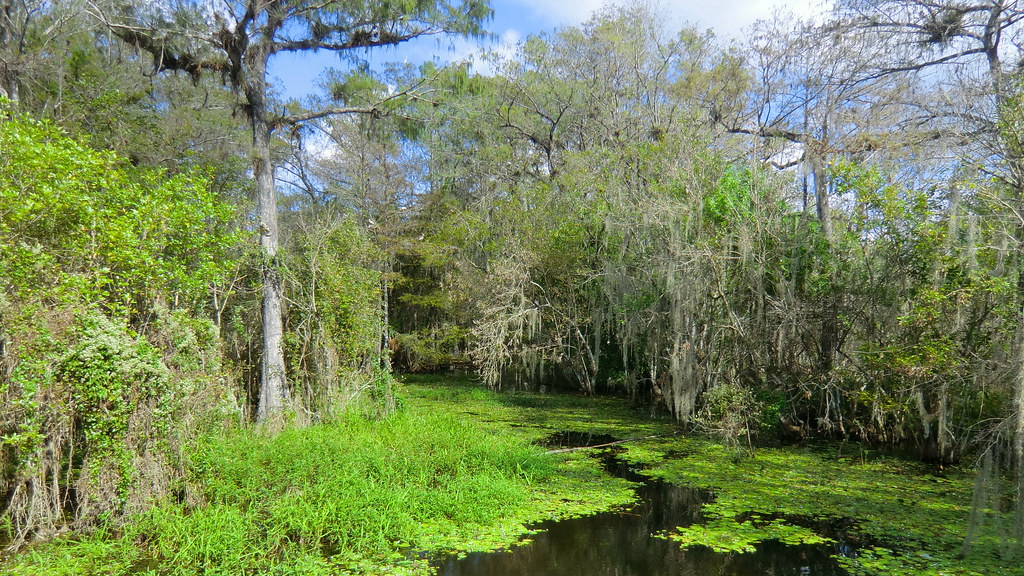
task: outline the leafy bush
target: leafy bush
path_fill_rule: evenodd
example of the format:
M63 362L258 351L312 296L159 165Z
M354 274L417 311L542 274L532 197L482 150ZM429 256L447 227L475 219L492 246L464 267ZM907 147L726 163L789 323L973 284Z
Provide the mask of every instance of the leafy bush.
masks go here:
M743 439L749 444L753 435L759 432L764 408L749 389L735 384L724 384L713 387L702 395L703 404L694 418L694 423L699 427L720 437L730 445L737 445Z
M172 424L170 417L175 411L175 400L169 371L154 348L143 340L132 338L125 330L101 314L93 313L78 319L75 335L76 344L56 364L54 386L70 391L70 408L75 416L75 437L84 462L93 469L81 481L94 484L96 489L79 491L93 496L92 502L79 501L79 507L113 508L115 512L126 503L133 484L133 461L144 453L152 436L165 437Z
M189 307L205 301L210 285L221 281L234 264L233 252L240 241L233 226L235 209L217 199L202 174L186 173L170 177L159 171L133 168L111 153L94 150L67 136L52 124L13 116L0 123L0 218L0 275L8 279L7 289L22 297L41 296L61 302L80 300L101 304L106 309L120 313L147 314L153 301L175 302L178 307Z
M45 539L68 525L83 528L106 522L120 523L126 515L139 512L181 480L178 449L185 438L203 428L195 423L222 421L224 408L235 404L220 358L218 330L202 316L212 287L226 282L238 248L234 209L216 198L202 174L184 173L170 178L164 172L134 168L111 153L94 150L48 123L7 113L0 102L0 276L5 279L0 296L0 503L0 538L18 546L30 538Z

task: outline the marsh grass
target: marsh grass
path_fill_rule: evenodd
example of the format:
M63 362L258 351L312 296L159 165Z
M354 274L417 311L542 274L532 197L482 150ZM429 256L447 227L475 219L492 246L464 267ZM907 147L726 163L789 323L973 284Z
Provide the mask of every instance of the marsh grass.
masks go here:
M261 572L308 557L357 559L390 558L405 546L418 547L428 535L423 530L468 531L504 516L524 500L530 482L546 479L553 471L551 462L530 445L486 433L448 414L410 411L376 422L351 417L325 426L288 431L268 440L246 432L202 446L193 459L210 504L191 512L180 507L161 507L139 524L139 535L150 539L149 554L176 567L173 573L192 574L192 566L222 569L234 574Z
M68 575L233 576L423 575L429 572L428 559L434 554L497 549L520 542L532 523L608 510L634 499L631 483L603 474L600 463L585 451L550 455L539 441L566 430L626 438L668 433L673 425L638 413L619 399L494 393L467 379L419 377L397 391L403 408L383 419L358 409L326 424L269 435L238 428L188 447L188 485L121 529L69 535L29 550L0 566L0 574L60 576ZM968 559L957 558L971 505L971 472L952 469L938 476L919 464L891 457L850 458L827 447L760 448L741 458L721 442L675 437L623 445L623 458L668 482L713 490L716 497L701 509L705 522L663 534L683 546L704 546L730 554L752 550L765 539L797 544L844 538L861 543L858 553L837 558L847 572L858 575L933 575L1022 574L1020 567L1005 560L989 527L980 531ZM1006 512L987 511L993 520L1009 521ZM844 526L845 536L830 532L832 524Z
M121 529L65 537L27 551L0 566L15 575L140 574L176 576L231 575L426 574L428 557L436 553L495 549L515 544L533 522L595 512L629 502L634 496L629 483L603 474L598 463L585 455L551 456L532 441L549 433L546 427L495 428L495 416L506 422L534 418L501 402L499 397L481 388L457 385L452 387L415 387L404 390L404 408L385 418L368 418L358 411L316 426L288 430L271 436L247 429L227 430L223 436L206 439L188 449L188 488L139 515Z

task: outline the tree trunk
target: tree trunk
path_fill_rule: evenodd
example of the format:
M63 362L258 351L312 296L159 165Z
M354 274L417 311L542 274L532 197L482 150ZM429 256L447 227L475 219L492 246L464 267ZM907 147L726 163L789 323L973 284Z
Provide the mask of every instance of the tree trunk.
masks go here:
M828 183L828 177L823 163L822 150L818 150L819 144L815 143L811 145L815 148L807 155L814 186L816 214L821 228L822 234L826 240L831 240L831 224Z
M265 74L267 57L255 55L250 70L251 76L245 84L245 94L249 108L253 132L252 160L256 192L258 226L262 256L262 277L263 283L262 306L263 344L261 368L260 394L256 421L263 422L282 413L288 396L286 383L283 347L283 299L281 278L278 272L276 259L279 243L275 184L270 154L271 127L267 115Z
M8 63L0 61L0 97L10 100L16 107L20 97L17 75Z
M385 270L381 275L380 285L381 291L381 310L382 314L381 333L379 340L379 367L387 372L391 372L392 368L391 356L393 349L391 342L390 329L389 288L388 275L391 271L391 266L389 262L385 264Z
M0 97L9 99L16 106L20 96L19 91L18 75L13 61L18 57L14 54L19 48L15 46L16 42L15 34L12 28L18 17L14 12L14 3L9 0L0 1L0 48L11 47L10 53L6 55L0 55Z

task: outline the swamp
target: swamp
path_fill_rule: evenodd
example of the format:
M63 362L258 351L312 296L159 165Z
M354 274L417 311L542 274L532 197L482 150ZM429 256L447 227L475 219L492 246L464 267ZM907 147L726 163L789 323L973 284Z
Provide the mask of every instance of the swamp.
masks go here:
M833 444L749 448L681 435L671 418L656 419L624 399L487 391L467 377L412 377L398 389L404 407L384 420L346 419L276 436L270 444L245 430L209 446L191 463L211 505L193 509L170 501L123 526L117 534L100 530L86 537L64 536L9 559L4 567L10 574L436 574L450 576L524 574L791 574L795 575L1020 574L1020 568L1005 560L1006 548L995 528L1012 520L1008 513L992 513L967 560L960 556L971 508L974 474L954 468L940 471L917 461ZM641 440L595 449L615 438Z
M469 0L0 0L0 573L21 576L368 576L571 575L1024 576L1024 8L1019 0L830 0L812 4L774 0L772 14L720 2ZM712 31L695 18L711 11L737 23Z

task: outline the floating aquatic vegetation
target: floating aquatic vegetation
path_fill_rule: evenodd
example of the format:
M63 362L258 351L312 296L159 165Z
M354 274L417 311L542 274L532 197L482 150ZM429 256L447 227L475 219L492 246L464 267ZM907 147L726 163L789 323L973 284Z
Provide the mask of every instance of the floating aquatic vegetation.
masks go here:
M759 542L774 540L793 545L832 542L836 548L835 557L850 574L888 576L930 574L934 575L1023 574L1024 569L1001 557L996 534L980 534L970 557L959 558L971 506L973 475L970 470L952 470L940 473L915 461L884 457L869 459L843 457L836 447L804 447L764 448L742 453L705 440L674 438L628 448L625 457L648 464L646 473L673 483L713 490L715 498L703 507L705 522L671 531L665 535L685 547L704 546L720 552L751 552Z

